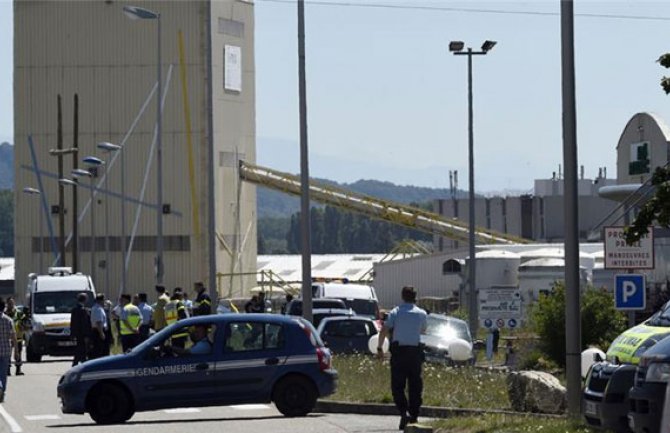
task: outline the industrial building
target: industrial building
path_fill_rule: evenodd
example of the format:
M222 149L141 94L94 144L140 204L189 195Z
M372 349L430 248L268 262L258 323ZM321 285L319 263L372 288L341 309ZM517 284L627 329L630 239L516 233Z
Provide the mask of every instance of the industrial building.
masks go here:
M16 202L16 288L21 293L29 273L44 271L58 260L61 217L68 249L63 263L93 276L98 290L114 296L122 289L123 263L127 262L126 290L152 292L157 279L157 220L162 214L164 255L164 284L170 289L177 286L188 288L197 280L213 286L216 272L236 272L244 275L228 280L217 290L225 296L255 285L256 255L256 187L238 180L239 159L255 162L254 3L242 0L106 1L37 1L17 0L14 4L14 83ZM77 148L79 152L62 156L63 177L70 178L72 168L89 169L82 159L92 155L107 163L91 170L93 179L79 179L77 209L73 208L73 186L63 184L64 201L59 203L58 158L49 153L58 146L61 124L63 149ZM158 58L161 66L162 118L160 148L157 139L158 107ZM155 14L128 18L123 6L139 6ZM73 217L78 215L78 254L74 258ZM100 149L100 141L120 145L122 150ZM162 182L157 181L159 149L162 156ZM62 121L59 125L57 96L62 98ZM23 194L24 187L36 188L41 194ZM74 97L78 96L78 117L75 116ZM163 190L163 201L158 200L158 184Z

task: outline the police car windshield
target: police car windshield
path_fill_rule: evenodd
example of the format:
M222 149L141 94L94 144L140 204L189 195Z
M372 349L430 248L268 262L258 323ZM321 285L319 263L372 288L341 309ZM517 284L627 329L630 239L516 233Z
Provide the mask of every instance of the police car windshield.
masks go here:
M38 292L34 294L33 309L33 314L45 314L66 313L70 313L72 309L77 303L77 295L81 292L71 291L51 291L49 292ZM94 301L94 296L90 293L88 293L87 307L91 307Z

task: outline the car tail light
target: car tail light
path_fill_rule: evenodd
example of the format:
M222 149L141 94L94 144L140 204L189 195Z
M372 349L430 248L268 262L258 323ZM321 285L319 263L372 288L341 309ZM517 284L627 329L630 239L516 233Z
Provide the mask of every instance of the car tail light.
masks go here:
M320 347L315 350L317 355L320 371L327 371L332 369L332 356L329 349Z

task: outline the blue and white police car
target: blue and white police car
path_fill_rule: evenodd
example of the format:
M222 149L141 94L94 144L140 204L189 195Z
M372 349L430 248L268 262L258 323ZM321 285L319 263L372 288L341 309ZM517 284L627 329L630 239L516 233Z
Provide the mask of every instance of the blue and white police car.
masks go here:
M58 388L63 413L88 414L98 424L122 423L130 419L135 412L182 407L195 407L274 402L278 410L287 417L305 416L312 411L318 398L332 394L336 389L337 371L333 369L331 353L324 345L312 325L301 318L264 314L228 314L197 317L183 320L164 329L128 353L89 361L72 368L61 377ZM184 349L175 344L177 337L187 333L196 341L193 345Z

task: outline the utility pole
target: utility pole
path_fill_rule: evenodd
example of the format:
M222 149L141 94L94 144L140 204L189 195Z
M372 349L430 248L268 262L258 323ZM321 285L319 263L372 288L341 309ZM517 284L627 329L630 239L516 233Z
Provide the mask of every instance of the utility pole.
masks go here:
M73 235L72 240L72 265L74 273L78 272L78 267L79 263L78 258L78 245L79 241L78 224L78 188L76 184L72 188L73 193L72 202L72 222L73 226L72 231ZM73 139L73 150L72 154L73 160L73 170L78 169L78 94L74 94L74 116ZM59 179L62 179L62 173L61 171ZM73 180L77 182L76 176Z
M577 148L576 125L575 73L574 54L574 10L572 0L561 0L561 49L562 71L563 143L563 156L565 175L564 179L565 263L566 303L565 307L566 339L566 371L568 416L574 419L580 418L581 412L581 336L579 254L579 244L577 196Z
M312 321L311 260L311 238L310 215L309 176L307 110L305 44L305 23L304 0L298 0L298 46L299 68L299 103L300 125L300 155L301 177L301 242L302 264L302 282L303 316L308 321Z
M59 250L60 254L59 259L59 266L66 266L65 249L65 241L64 198L64 186L58 183L58 197L59 229ZM63 147L62 112L62 106L61 95L58 93L57 100L57 147L58 151L62 151ZM63 158L62 154L58 154L58 179L63 178Z

